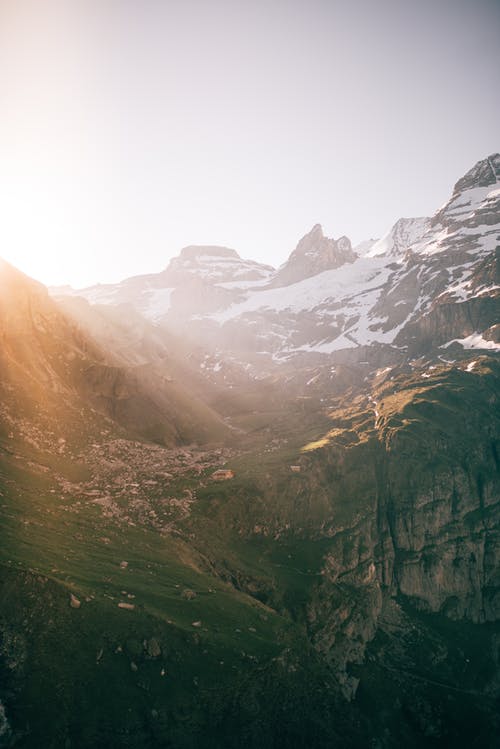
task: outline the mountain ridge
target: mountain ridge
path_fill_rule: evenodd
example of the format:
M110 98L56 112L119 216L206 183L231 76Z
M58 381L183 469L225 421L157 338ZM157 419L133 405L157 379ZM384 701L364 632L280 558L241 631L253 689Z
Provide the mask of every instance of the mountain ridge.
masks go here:
M2 378L0 383L4 405L11 403L10 409L15 411L40 398L48 415L48 403L59 411L61 421L73 420L83 422L79 409L89 414L94 410L111 419L117 424L144 436L171 444L177 442L210 439L216 435L222 437L227 428L216 414L191 393L183 391L182 384L170 382L147 367L147 373L119 354L115 347L107 348L75 316L71 316L52 300L45 288L5 262L0 260L0 333L2 340L0 359Z
M104 290L96 287L79 292L89 300L112 304L126 300L156 324L178 331L194 342L237 359L244 365L255 366L257 351L266 354L265 366L272 369L299 356L339 356L358 348L360 357L366 356L365 347L390 346L395 354L414 347L415 326L425 325L424 317L444 303L454 305L455 326L449 326L449 339L427 337L427 346L435 349L453 340L468 341L470 336L495 343L489 333L496 310L499 280L494 258L500 239L499 154L493 154L479 162L457 182L451 198L430 218L399 219L385 237L372 243L363 255L356 254L346 236L336 240L325 237L318 223L299 242L287 261L277 270L245 260L225 249L217 262L203 247L193 248L171 261L166 271L151 277L156 288L132 279ZM486 317L474 315L475 329L464 323L464 310L458 304L475 309L480 288L479 277L489 278L493 309ZM133 293L126 291L135 282Z

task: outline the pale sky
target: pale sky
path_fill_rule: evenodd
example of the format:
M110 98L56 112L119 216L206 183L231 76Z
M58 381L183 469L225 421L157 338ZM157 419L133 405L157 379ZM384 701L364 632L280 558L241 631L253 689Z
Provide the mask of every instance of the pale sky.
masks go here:
M354 243L383 234L399 217L430 214L447 199L455 181L478 160L500 149L500 0L80 0L0 0L0 255L44 283L81 286L163 269L182 247L191 244L218 244L234 247L243 256L279 266L303 234L319 221L329 236L348 235Z

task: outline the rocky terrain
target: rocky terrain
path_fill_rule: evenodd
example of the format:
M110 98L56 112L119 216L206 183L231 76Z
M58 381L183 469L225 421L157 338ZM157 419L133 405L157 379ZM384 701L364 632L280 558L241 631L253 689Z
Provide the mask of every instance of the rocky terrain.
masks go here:
M499 730L500 664L500 458L498 262L500 156L484 159L457 182L451 199L430 218L400 219L385 237L354 250L347 238L328 239L317 224L278 271L241 258L230 248L188 247L163 272L78 292L51 292L4 263L0 268L0 747L38 747L374 747L495 747Z

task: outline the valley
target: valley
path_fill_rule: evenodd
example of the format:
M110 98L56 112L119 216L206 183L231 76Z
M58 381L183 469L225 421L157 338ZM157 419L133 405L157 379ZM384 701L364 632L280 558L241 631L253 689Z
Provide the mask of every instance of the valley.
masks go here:
M228 248L188 247L161 273L85 290L47 289L3 262L0 271L0 746L25 748L154 747L342 747L383 749L460 746L494 747L499 732L500 666L500 317L499 313L500 159L497 153L476 164L457 184L449 202L429 219L401 219L386 236L358 253L347 238L329 239L316 224L279 270L243 259Z

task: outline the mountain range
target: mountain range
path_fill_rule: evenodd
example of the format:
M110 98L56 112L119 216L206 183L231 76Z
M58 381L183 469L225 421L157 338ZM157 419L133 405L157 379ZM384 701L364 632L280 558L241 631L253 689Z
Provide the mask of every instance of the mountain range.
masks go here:
M129 305L156 325L169 328L216 353L265 370L286 362L296 365L297 358L318 354L317 361L338 351L351 360L362 359L378 344L390 347L390 354L400 360L459 343L461 348L497 349L500 342L498 324L498 263L500 154L494 154L480 162L455 184L451 199L430 218L399 219L383 239L365 244L358 254L346 236L335 240L325 237L320 225L315 225L278 270L242 258L232 249L211 246L185 247L162 273L134 277L114 285L100 285L77 291L65 290L98 305ZM63 290L53 290L58 298Z
M363 748L496 746L499 729L500 667L500 309L500 154L482 160L456 183L452 196L432 217L400 218L384 237L353 247L348 237L328 238L316 224L279 269L241 258L233 248L188 246L161 272L79 290L45 287L1 260L0 275L0 746L25 748L156 747Z

